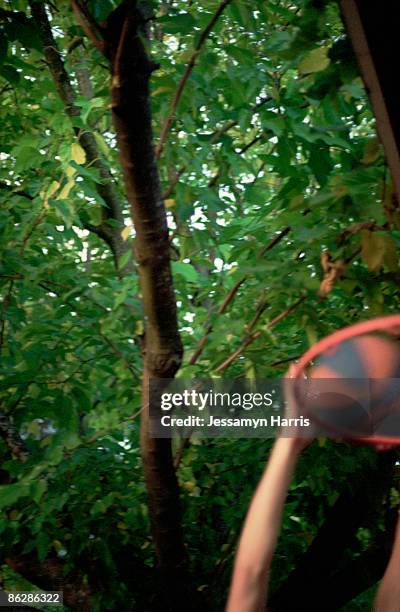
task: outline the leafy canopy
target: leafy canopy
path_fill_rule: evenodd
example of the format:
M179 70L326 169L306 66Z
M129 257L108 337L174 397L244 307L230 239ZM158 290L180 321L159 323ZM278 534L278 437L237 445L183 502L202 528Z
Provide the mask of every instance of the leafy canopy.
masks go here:
M172 120L158 161L172 236L173 273L186 358L180 376L199 374L259 377L282 375L288 362L322 336L342 325L398 309L399 213L392 199L390 179L374 129L374 121L335 2L316 7L310 0L230 1L198 50L199 41L219 6L215 0L192 3L176 1L154 3L154 18L150 23L152 56L160 65L151 78L151 100L156 144L169 114ZM127 593L137 607L149 598L151 557L146 503L138 453L138 417L140 398L142 311L136 274L117 275L111 250L95 229L102 225L105 202L97 189L105 180L88 160L77 136L84 131L94 135L100 157L108 165L126 225L107 219L129 245L134 237L125 195L109 108L109 71L103 57L84 36L66 1L49 7L53 34L75 94L79 114L69 117L44 59L41 41L26 0L0 1L1 167L0 171L1 295L1 411L12 421L30 453L26 463L17 462L1 439L0 506L1 557L16 549L23 555L35 550L41 561L53 554L70 570L91 556L99 572L98 610L116 604L116 592L124 603ZM247 503L261 469L269 443L243 440L194 443L184 455L178 472L185 506L185 533L192 562L202 582L216 600L224 601L232 554ZM291 494L281 542L287 556L278 554L280 575L287 575L297 555L311 539L359 455L328 445L312 450ZM325 299L318 295L322 274L320 259L323 249L346 268ZM118 3L92 1L87 4L97 22L103 21ZM128 547L140 580L134 582L120 568ZM191 62L192 68L175 105L174 97ZM131 259L130 250L119 263L122 267ZM368 546L368 535L359 546Z

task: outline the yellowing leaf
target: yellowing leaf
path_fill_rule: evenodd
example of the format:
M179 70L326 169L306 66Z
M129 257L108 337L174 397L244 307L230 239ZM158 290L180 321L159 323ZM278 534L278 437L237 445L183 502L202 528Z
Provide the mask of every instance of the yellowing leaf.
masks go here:
M250 364L248 368L246 370L246 378L250 380L255 380L256 378L256 369L253 362L250 362Z
M75 143L71 145L71 159L74 161L78 164L84 164L86 160L86 154L83 148L77 143Z
M370 272L377 272L384 264L390 269L389 270L394 271L398 269L398 255L396 246L392 238L386 235L367 231L362 233L362 250L361 255L364 262L367 266Z
M69 165L68 166L65 172L65 173L68 178L70 178L76 174L76 170L73 166Z
M380 141L376 138L371 138L366 144L364 150L364 154L362 160L361 160L363 164L368 165L374 163L379 157L381 152Z
M361 256L363 261L371 272L379 270L383 263L384 253L384 243L381 235L373 233L369 231L362 232L362 247Z
M333 192L335 197L337 198L341 198L342 197L348 193L348 188L344 183L343 185L343 180L341 176L335 176L331 181L332 192Z
M319 47L310 51L303 59L298 66L298 70L299 74L304 75L321 71L325 69L329 64L330 60L327 56L328 49L324 47Z
M393 239L389 236L384 236L385 242L385 247L384 262L387 267L389 271L394 272L398 270L398 253L396 245Z
M175 206L176 202L175 199L166 199L165 201L165 205L167 208L171 208L171 207Z
M117 524L118 529L125 530L127 529L127 527L124 522L120 521Z
M53 545L55 549L57 552L61 550L63 547L62 543L58 540L53 540Z
M167 86L160 86L153 91L151 92L151 96L155 96L161 93L168 92L172 90L172 88Z
M179 57L179 63L189 63L193 56L194 55L193 50L189 49L185 51L181 53L181 54Z
M304 197L302 194L298 194L292 198L291 199L289 203L289 208L290 210L297 209L303 205L304 203Z
M306 333L309 346L311 346L317 342L318 338L318 333L316 329L312 324L308 324L305 328Z
M131 232L131 228L130 226L126 226L121 232L121 236L124 241L128 240L129 237Z
M60 187L60 183L56 181L53 181L50 185L50 186L46 194L46 200L54 195L59 188Z
M73 180L69 180L64 186L59 195L59 199L66 199L68 196L70 191L74 185L75 184Z

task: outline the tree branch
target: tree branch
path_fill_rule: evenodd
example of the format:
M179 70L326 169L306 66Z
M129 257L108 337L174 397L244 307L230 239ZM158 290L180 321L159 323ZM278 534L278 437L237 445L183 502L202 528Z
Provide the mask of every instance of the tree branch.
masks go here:
M119 266L119 259L130 249L130 245L121 238L121 231L124 227L124 221L119 198L114 185L112 176L100 153L94 136L92 132L74 127L74 131L82 147L85 151L88 162L99 171L101 181L96 184L96 190L107 206L102 207L103 218L95 233L106 242L113 254L116 268L120 275L124 275L132 271L132 263L128 262L121 270ZM39 30L43 45L44 56L60 97L65 105L67 115L72 119L80 116L80 109L75 102L75 93L53 35L44 4L31 0L30 4L32 15ZM118 222L118 227L108 224L109 219ZM94 231L94 226L87 224L89 231Z
M232 120L225 123L222 127L217 129L211 136L209 143L210 145L214 144L218 141L220 137L238 124L238 120ZM165 199L169 198L183 173L188 169L186 165L177 170L173 178L170 182L163 194L163 198ZM270 97L266 97L262 99L251 108L252 112L255 112L271 99Z
M99 50L104 54L104 42L102 38L101 32L91 14L87 9L85 5L78 0L72 0L72 5L73 9L76 19L81 26L84 31L86 35Z
M163 202L152 137L149 80L154 67L145 45L147 16L143 14L139 2L123 2L110 16L104 29L107 54L111 62L112 76L112 110L125 186L136 234L135 251L145 314L145 333L143 347L144 364L141 433L141 449L144 474L149 500L149 509L152 537L166 609L179 610L187 606L189 588L186 553L183 541L178 484L173 464L171 440L151 438L149 432L149 403L150 381L153 380L159 394L167 383L164 379L172 378L180 366L183 350L178 329L176 304L170 264L170 249L166 212ZM197 596L192 593L190 599L195 602Z
M161 134L156 149L156 158L158 158L161 154L165 145L169 130L174 120L175 113L179 103L185 85L195 65L198 56L203 46L217 21L224 10L231 0L222 0L217 10L202 33L196 45L188 63L180 80L178 86L171 103L170 110L161 129Z
M219 309L218 314L223 314L226 310L228 306L233 300L242 284L249 278L249 275L245 275L239 279L229 292L223 302ZM202 353L204 347L207 340L207 338L213 329L213 325L209 324L207 327L203 336L198 342L194 352L189 361L189 365L194 365ZM289 226L275 237L258 253L257 257L261 256L278 244L290 230Z
M243 351L261 335L262 331L258 331L250 334L245 338L239 348L236 350L219 365L215 369L215 373L219 373L228 367ZM302 296L293 304L278 315L268 323L267 327L270 328L274 326L284 318L288 316L296 309L305 301L307 296Z

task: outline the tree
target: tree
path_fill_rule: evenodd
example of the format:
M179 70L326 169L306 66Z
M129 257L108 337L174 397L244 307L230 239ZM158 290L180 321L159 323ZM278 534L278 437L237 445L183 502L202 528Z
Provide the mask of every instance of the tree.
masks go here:
M181 376L277 377L314 340L349 322L397 310L399 215L384 157L374 131L374 121L336 3L286 2L203 1L200 5L178 1L157 3L75 1L60 4L4 0L0 5L1 29L0 58L2 124L1 169L2 294L0 336L1 356L1 556L5 584L28 584L49 589L62 584L69 609L113 609L130 601L130 609L186 609L188 597L211 610L223 608L232 557L245 508L271 443L252 440L184 441L179 445L147 435L148 379ZM321 569L340 606L374 585L382 569L391 540L382 536L396 498L393 456L378 458L367 450L327 444L309 449L291 493L273 581L275 606L290 606L294 585ZM341 516L349 516L346 538L336 541L335 553L321 565L321 557ZM161 585L154 596L153 549ZM350 585L345 575L351 567L358 578Z

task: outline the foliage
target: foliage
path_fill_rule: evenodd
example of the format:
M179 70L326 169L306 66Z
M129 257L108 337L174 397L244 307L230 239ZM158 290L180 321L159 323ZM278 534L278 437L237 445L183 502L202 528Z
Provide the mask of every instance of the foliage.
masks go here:
M173 272L186 360L179 375L274 377L283 374L288 363L317 339L345 324L398 310L400 219L382 152L375 135L373 118L335 2L234 0L224 10L198 53L193 50L218 7L216 0L189 3L176 0L154 4L155 17L151 24L151 53L160 65L152 77L150 90L156 142L172 108L172 121L158 162L172 236ZM0 172L1 292L1 410L14 424L30 454L27 462L18 462L1 440L0 524L2 561L15 551L22 555L35 551L41 561L53 554L68 570L78 566L87 577L96 567L96 606L100 611L132 600L132 610L150 608L152 559L144 485L140 467L137 413L140 409L142 311L136 274L117 275L111 251L95 230L100 226L105 203L97 190L104 180L86 157L76 133L94 134L100 156L109 166L126 225L117 229L128 244L134 236L125 195L109 108L109 70L98 50L84 37L68 3L48 4L54 36L76 94L77 116L69 117L44 60L41 42L26 0L0 1L1 168ZM185 452L178 471L184 507L185 538L198 585L222 610L235 545L246 508L268 452L270 441L221 440L192 443ZM329 444L308 451L290 494L274 579L277 583L287 575L316 532L358 461L368 452ZM322 277L320 258L324 249L347 267L325 299L317 295ZM88 2L96 21L104 20L117 2ZM195 62L175 108L170 104L191 60ZM249 339L247 346L225 368L220 365ZM129 556L131 573L121 567ZM195 352L205 336L204 346L195 360ZM222 313L220 308L231 292L231 299Z

